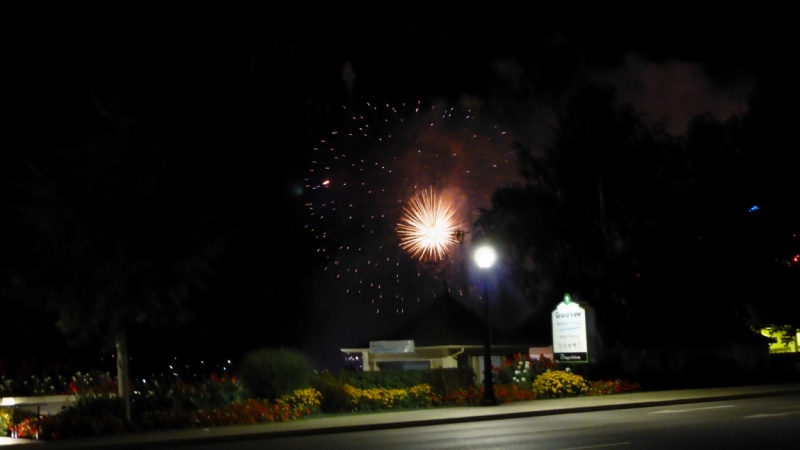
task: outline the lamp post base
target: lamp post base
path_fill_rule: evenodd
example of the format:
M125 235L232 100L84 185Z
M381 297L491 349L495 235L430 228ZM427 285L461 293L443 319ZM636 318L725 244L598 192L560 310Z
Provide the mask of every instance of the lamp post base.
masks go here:
M494 406L499 404L495 396L494 389L494 385L493 378L489 370L489 375L484 379L484 383L483 396L480 403L481 406Z
M492 397L490 398L485 397L480 401L480 406L497 406L498 404L497 399Z

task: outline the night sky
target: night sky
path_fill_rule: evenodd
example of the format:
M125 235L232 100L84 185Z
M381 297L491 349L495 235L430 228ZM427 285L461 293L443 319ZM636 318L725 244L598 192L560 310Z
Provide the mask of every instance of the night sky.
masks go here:
M88 135L104 128L90 97L116 95L148 141L181 155L190 154L173 188L182 202L213 214L213 228L233 236L205 293L188 306L196 319L148 334L131 343L133 359L172 354L235 358L247 350L271 345L305 348L322 365L336 364L339 348L367 342L376 328L387 325L375 318L375 306L349 300L325 278L313 234L303 227L309 222L305 176L314 156L312 148L356 112L381 121L381 113L367 106L442 105L479 112L484 124L496 124L535 152L547 145L556 110L585 81L615 85L620 98L654 120L665 120L670 134L682 135L691 116L708 111L721 120L746 109L748 95L758 78L797 64L797 50L791 44L791 27L766 26L755 16L688 19L677 14L606 21L553 20L541 16L480 18L490 24L444 20L330 21L325 25L305 23L271 25L275 20L183 25L191 20L147 21L117 29L113 20L76 28L81 30L30 28L34 35L5 67L13 81L6 83L6 94L12 96L11 145L5 146L0 175L9 181L24 168L23 156L85 143ZM1 316L19 318L2 337L3 344L48 356L41 341L59 336L46 315L26 305L3 304ZM14 255L27 245L14 237L20 231L6 220L1 265L13 268ZM11 212L15 199L6 185L2 208Z

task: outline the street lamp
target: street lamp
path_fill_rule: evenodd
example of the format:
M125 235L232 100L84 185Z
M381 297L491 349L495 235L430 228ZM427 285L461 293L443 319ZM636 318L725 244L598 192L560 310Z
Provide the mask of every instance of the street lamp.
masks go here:
M474 258L479 268L483 269L484 275L484 313L486 324L484 347L484 390L483 397L481 401L481 406L490 406L498 404L494 392L491 359L491 325L489 319L488 278L487 272L492 266L496 259L496 253L492 247L484 245L478 248L474 254Z

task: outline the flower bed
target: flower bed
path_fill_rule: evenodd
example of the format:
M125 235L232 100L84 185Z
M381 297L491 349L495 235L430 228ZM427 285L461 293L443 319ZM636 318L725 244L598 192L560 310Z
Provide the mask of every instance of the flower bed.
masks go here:
M586 395L594 396L618 394L634 392L640 392L642 389L639 383L626 381L627 380L599 380L597 381L589 382L589 389Z
M71 378L59 377L52 390L76 399L57 414L45 414L37 420L36 415L22 419L13 430L20 437L32 437L39 433L39 439L64 439L74 437L162 429L209 427L290 421L328 413L364 412L452 406L479 405L483 396L483 386L443 389L439 393L426 383L404 388L356 387L328 373L317 375L317 386L331 397L327 399L315 388L300 389L274 400L246 398L240 381L236 377L211 375L197 378L191 383L175 378L152 378L148 380L136 380L132 385L131 420L125 420L124 409L116 397L116 383L107 373L77 374ZM496 372L494 391L498 404L585 395L608 395L641 391L639 384L621 380L601 380L588 382L578 375L568 371L554 370L554 366L545 357L535 361L519 354ZM21 381L5 379L5 391L39 392L48 379L35 377ZM0 415L0 436L9 433L10 422ZM324 413L322 404L334 397L338 398Z
M345 384L345 388L350 397L354 411L373 411L399 409L408 409L430 407L439 402L435 398L431 386L427 384L422 384L406 389L387 389L381 388L361 389Z

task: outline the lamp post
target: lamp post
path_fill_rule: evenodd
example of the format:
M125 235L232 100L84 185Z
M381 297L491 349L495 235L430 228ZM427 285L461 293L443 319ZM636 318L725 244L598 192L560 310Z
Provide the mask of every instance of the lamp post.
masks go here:
M492 247L483 245L474 252L474 259L478 266L484 273L483 281L484 285L484 313L486 324L484 347L484 388L483 397L481 401L481 406L490 406L498 404L494 392L491 358L491 325L489 319L488 278L487 272L492 266L496 259L496 253Z

